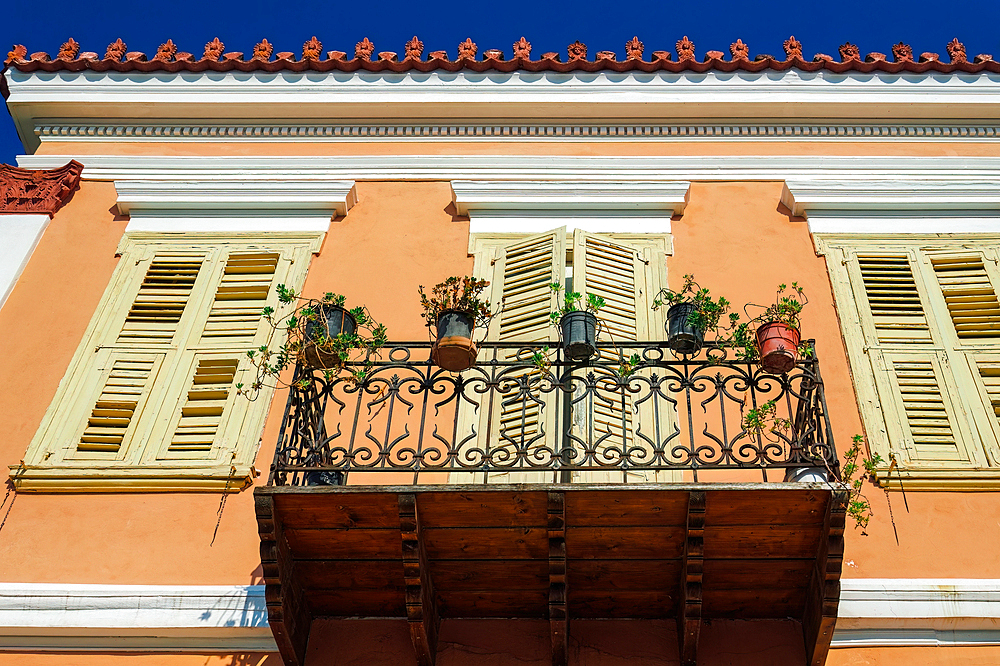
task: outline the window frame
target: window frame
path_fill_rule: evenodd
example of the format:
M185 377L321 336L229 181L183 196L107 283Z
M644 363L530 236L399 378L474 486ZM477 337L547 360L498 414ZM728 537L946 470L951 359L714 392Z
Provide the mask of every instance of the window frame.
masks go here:
M258 473L253 468L274 389L264 389L253 403L231 392L219 428L233 444L224 448L214 445L209 453L185 457L166 454L175 430L170 426L191 387L193 372L200 358L234 354L237 345L213 345L201 341L201 333L216 297L212 287L218 287L230 254L264 249L281 253L287 263L283 274L274 273L266 302L280 310L274 286L280 282L300 291L313 255L319 252L326 232L189 233L129 232L124 235L116 251L120 259L77 349L20 464L10 466L10 475L18 491L70 492L147 491L180 491L237 492L249 486ZM164 251L203 253L211 265L202 267L171 343L160 350L126 344L107 345L110 335L121 326L152 257ZM97 372L103 372L95 354L111 357L160 355L154 384L142 394L144 415L135 416L134 428L114 456L77 456L78 426L88 419ZM243 361L233 383L239 382L248 368ZM257 337L263 328L258 324Z

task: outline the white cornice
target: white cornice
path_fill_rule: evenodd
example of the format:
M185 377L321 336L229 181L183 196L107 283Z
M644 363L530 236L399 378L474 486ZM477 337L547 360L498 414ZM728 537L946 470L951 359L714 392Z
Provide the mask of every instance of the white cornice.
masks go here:
M0 588L0 650L22 651L187 652L218 653L247 652L277 652L267 620L263 586L167 586L1 583ZM842 579L838 621L832 644L833 648L917 646L1000 645L1000 579Z
M1000 180L1000 157L968 157L946 156L929 157L815 156L661 156L433 155L270 157L216 156L148 156L59 154L18 156L19 167L44 170L64 165L71 158L85 164L83 178L95 180L156 180L189 181L224 179L248 181L399 180L518 180L636 181L661 182L675 181L764 180L776 181L816 179L850 181L863 186L866 180L963 182Z
M682 214L688 198L690 182L594 181L550 180L524 181L478 181L456 180L451 183L455 205L460 214L470 216L470 233L540 233L564 225L569 232L577 228L592 232L671 233L671 216Z
M489 211L519 212L529 210L556 210L567 213L587 211L671 211L675 214L682 214L687 201L690 182L586 181L484 181L456 180L451 182L455 204L459 213L464 215Z
M868 180L800 179L786 179L781 200L795 215L808 217L810 231L815 234L931 234L942 233L987 234L1000 232L1000 178L988 180L971 179L960 172L949 177L933 180L922 178L872 178Z
M222 211L231 212L236 211L286 213L325 213L328 217L335 214L342 216L356 203L357 198L354 181L317 181L273 180L268 182L235 180L187 181L116 180L115 185L118 196L117 204L120 214L160 214L170 211Z
M823 211L921 211L940 210L944 211L1000 209L1000 180L980 181L968 180L959 175L952 179L938 181L910 179L836 180L786 180L781 200L796 216Z
M5 72L10 93L6 104L29 151L37 148L36 126L51 125L54 119L71 120L129 118L134 123L148 120L223 121L250 119L262 123L295 119L303 121L357 121L369 117L373 104L378 104L380 119L413 122L433 120L444 124L503 118L508 121L598 120L612 123L672 119L722 119L751 123L760 121L796 123L837 119L860 122L978 120L1000 116L1000 75L988 73L917 74L805 72L794 69L778 72L595 72L442 72L419 73L329 72L177 73L22 72L12 68Z

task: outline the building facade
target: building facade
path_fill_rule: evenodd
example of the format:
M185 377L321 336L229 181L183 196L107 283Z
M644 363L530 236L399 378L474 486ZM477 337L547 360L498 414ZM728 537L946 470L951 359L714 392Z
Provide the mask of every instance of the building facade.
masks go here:
M623 55L572 44L565 53L534 54L523 38L508 51L461 43L454 58L411 39L401 53L378 52L366 38L349 55L308 40L300 53L275 53L266 39L245 55L213 40L198 57L168 42L149 56L112 43L102 57L69 40L54 57L15 46L0 77L6 104L28 153L0 171L0 338L11 351L0 366L0 407L8 428L0 446L10 477L0 516L0 664L589 664L994 664L1000 660L1000 201L1000 64L953 41L944 57L896 44L890 57L851 46L807 60L793 36L783 58L752 56L744 42L701 54L685 36L670 53L629 41ZM667 349L667 308L653 302L687 275L751 315L775 299L775 285L796 283L808 295L796 368L771 372L715 341L686 356ZM290 313L279 285L316 300L333 291L387 326L389 343L367 361L354 353L341 371L285 370L282 388L254 390L254 351L276 343L261 312ZM477 366L451 373L436 364L417 289L451 276L485 279L493 321L477 333ZM598 344L583 360L569 358L549 314L561 305L550 284L604 298ZM877 482L860 484L872 508L869 524L849 484L861 474L843 463L857 434Z

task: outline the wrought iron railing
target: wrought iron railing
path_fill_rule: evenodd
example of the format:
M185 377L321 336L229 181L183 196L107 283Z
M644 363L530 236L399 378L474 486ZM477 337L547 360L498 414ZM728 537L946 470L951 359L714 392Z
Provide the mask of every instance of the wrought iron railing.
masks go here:
M734 349L709 345L696 357L674 357L660 341L622 345L600 343L593 359L585 364L563 359L557 342L543 362L537 354L545 345L481 344L477 366L459 373L445 371L430 362L430 343L395 343L383 349L380 358L349 364L345 371L331 373L297 366L287 402L268 483L275 485L395 483L634 482L681 480L680 471L697 482L699 470L748 471L774 482L789 469L813 467L832 480L840 475L816 355L800 360L796 368L784 375L765 374L757 364L734 359ZM634 367L622 363L635 355L640 359ZM363 370L361 380L351 375L350 370Z

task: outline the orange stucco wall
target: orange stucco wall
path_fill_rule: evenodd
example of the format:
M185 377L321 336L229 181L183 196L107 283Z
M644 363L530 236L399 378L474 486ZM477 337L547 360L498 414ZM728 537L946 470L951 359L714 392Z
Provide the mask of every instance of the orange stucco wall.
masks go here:
M19 494L0 535L0 581L34 582L168 584L239 584L260 582L258 539L251 492L230 496L214 547L210 545L221 498L210 494L113 494L73 495ZM862 431L824 259L815 254L806 222L789 216L780 205L781 182L695 182L685 214L673 222L674 254L667 262L672 287L686 272L735 303L767 301L777 283L799 281L810 297L803 334L816 339L836 441L843 451L853 434ZM47 408L116 265L115 248L127 223L112 212L116 197L112 183L86 181L53 220L0 315L0 339L9 350L0 366L0 414L4 414L4 437L0 438L0 464L17 465ZM346 295L350 304L363 303L387 326L393 339L425 339L415 287L473 270L467 253L469 221L454 215L448 182L358 182L359 202L344 219L333 222L320 254L314 258L305 287L307 297L333 290ZM848 526L844 576L856 578L1000 578L1000 493L909 493L907 513L898 493L891 493L898 547L881 490L869 490L876 512L866 538ZM509 658L483 656L500 649L532 651L548 635L530 628L523 636L498 646L496 633L487 626L444 624L440 665L512 663ZM1000 663L1000 648L961 648L915 651L903 648L886 650L834 650L829 664ZM271 665L278 662L259 654L231 662L200 656L79 656L72 664ZM576 663L606 666L623 662L606 645L634 646L632 641L609 637L606 626L595 625L578 639ZM386 663L400 663L411 648L398 623L371 639L386 650ZM256 468L268 469L284 401L281 395L272 406ZM694 144L602 144L602 152L696 153ZM67 662L52 655L0 655L0 663L44 665ZM334 646L342 626L319 627L310 649L325 654L324 644ZM706 664L762 663L727 658L726 640L717 636L707 644L720 646ZM948 154L949 145L926 143L893 148L915 154ZM587 154L594 146L545 144L545 153ZM198 148L192 144L156 145L159 154L178 154ZM790 151L788 144L756 144L755 153ZM254 145L253 154L280 154L281 144ZM376 661L332 661L316 655L310 664L372 664ZM832 143L806 145L833 155L846 148ZM468 145L468 152L500 152L500 146ZM750 144L724 144L726 153L750 151ZM303 153L318 149L308 144L288 144L283 148ZM766 663L794 663L799 658L783 653ZM780 652L791 644L780 641L759 648ZM361 152L357 144L337 144L336 151ZM873 144L860 144L851 154L874 152ZM527 145L503 144L503 152L516 153ZM979 154L980 145L962 145L964 154ZM367 154L379 153L387 144L367 145ZM629 664L647 663L647 657L637 653ZM73 144L76 153L100 144ZM697 144L704 155L720 146ZM143 147L129 144L119 152Z

